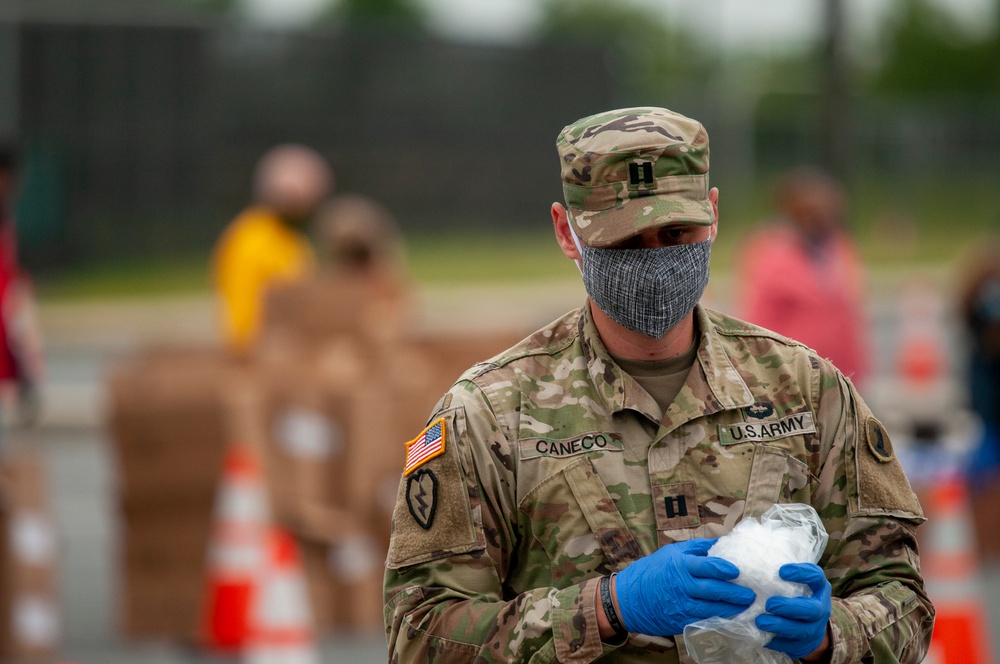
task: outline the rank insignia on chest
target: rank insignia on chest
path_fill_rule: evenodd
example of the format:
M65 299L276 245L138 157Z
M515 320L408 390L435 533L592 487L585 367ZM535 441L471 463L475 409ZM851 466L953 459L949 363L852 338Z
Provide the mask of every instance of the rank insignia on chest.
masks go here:
M439 418L433 422L416 438L406 443L406 459L403 474L407 477L415 470L432 459L444 453L445 449L445 418Z

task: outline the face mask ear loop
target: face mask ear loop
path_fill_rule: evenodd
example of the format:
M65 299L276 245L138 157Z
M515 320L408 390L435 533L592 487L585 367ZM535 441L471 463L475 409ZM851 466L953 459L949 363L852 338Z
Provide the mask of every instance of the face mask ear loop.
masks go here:
M578 261L574 261L578 268L581 274L583 274L582 270L583 254L582 248L578 238L574 230L572 220L571 222L567 217L567 221L571 235L576 246L580 257Z

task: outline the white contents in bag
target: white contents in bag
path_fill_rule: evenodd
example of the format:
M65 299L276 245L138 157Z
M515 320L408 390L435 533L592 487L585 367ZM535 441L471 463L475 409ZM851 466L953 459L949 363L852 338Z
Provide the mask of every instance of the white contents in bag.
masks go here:
M828 535L815 509L806 504L775 504L758 519L747 518L738 523L730 533L720 538L707 554L733 562L741 572L734 583L750 588L756 593L756 600L748 609L732 618L711 618L690 624L683 630L687 651L698 664L790 664L791 658L786 654L765 648L772 635L757 628L754 621L757 616L764 612L767 599L773 596L798 597L809 593L808 586L782 580L779 575L780 566L789 563L817 563L826 547Z

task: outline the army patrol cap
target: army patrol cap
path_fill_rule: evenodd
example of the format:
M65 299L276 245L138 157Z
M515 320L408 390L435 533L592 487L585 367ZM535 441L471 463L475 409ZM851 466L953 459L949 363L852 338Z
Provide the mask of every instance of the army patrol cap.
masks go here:
M711 225L715 220L714 210L708 198L709 144L707 132L700 122L663 108L637 107L614 110L586 117L565 127L557 139L564 195L571 222L581 243L593 247L611 246L648 229L673 224Z

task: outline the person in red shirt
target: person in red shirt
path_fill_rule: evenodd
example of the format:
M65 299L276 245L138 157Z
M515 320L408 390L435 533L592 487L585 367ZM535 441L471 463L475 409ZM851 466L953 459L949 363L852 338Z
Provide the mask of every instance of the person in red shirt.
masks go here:
M32 423L38 415L38 385L44 369L31 280L19 264L17 253L16 227L13 210L17 189L17 150L11 142L0 141L0 399L5 403L16 402L22 424Z
M857 384L862 384L869 371L869 344L865 310L864 269L858 250L844 226L846 195L841 184L825 172L801 166L779 179L774 198L777 216L754 231L742 246L737 259L737 316L806 344L828 359Z

